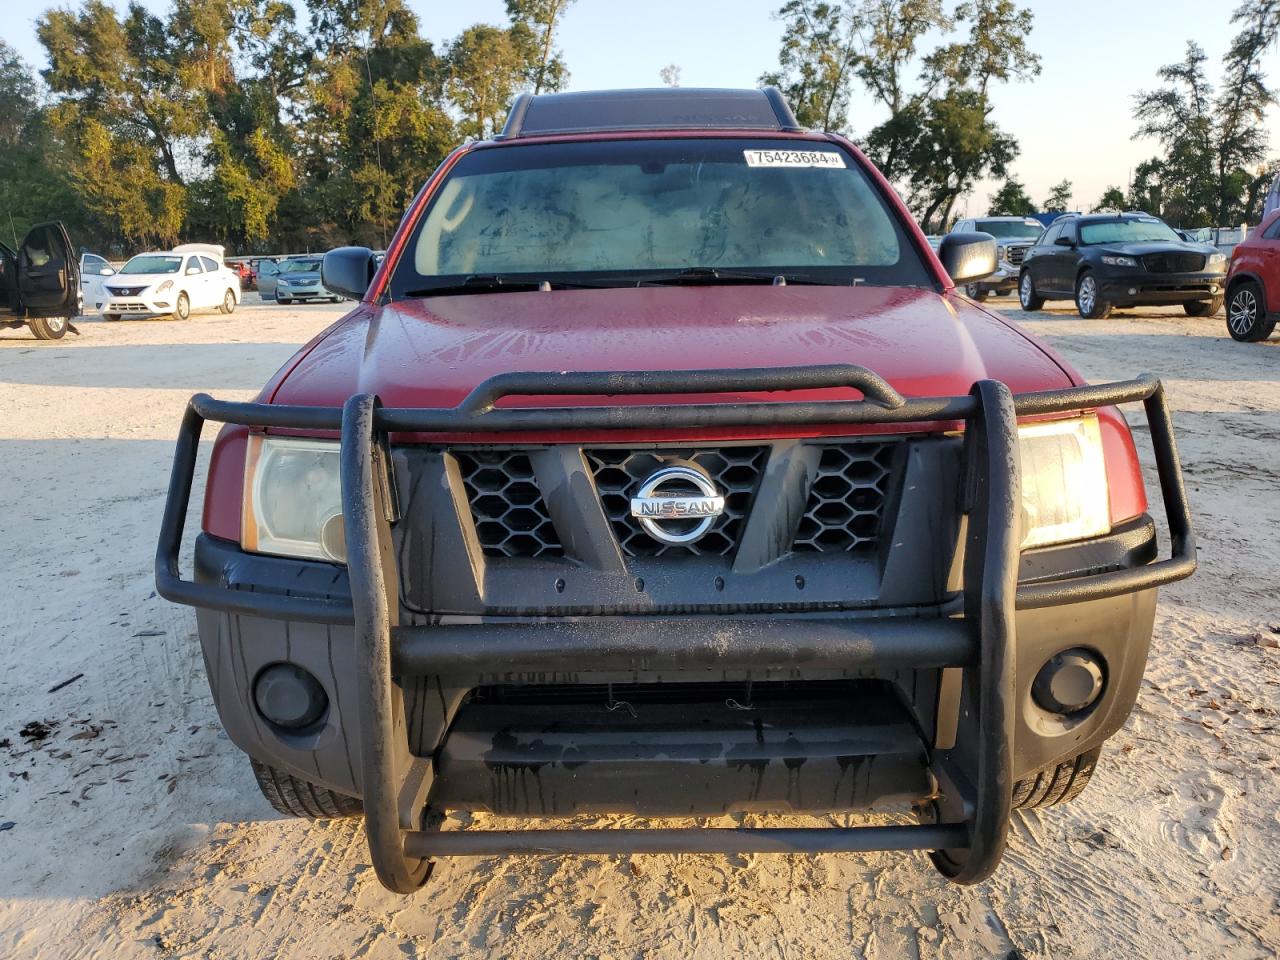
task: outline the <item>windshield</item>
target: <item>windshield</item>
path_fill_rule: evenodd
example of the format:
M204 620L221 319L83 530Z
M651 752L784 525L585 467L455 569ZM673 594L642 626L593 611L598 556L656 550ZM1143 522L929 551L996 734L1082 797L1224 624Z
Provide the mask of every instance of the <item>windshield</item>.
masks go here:
M296 260L288 261L281 267L279 272L284 273L317 272L320 270L321 262L318 258L314 260Z
M168 274L177 273L184 259L180 256L154 255L140 255L132 258L118 271L122 274Z
M895 216L854 159L830 143L718 138L581 142L480 149L463 157L436 193L407 246L392 281L392 297L420 294L470 278L501 276L606 286L632 285L683 271L757 272L811 282L931 286L933 279Z
M976 230L990 234L999 239L1018 238L1035 239L1042 233L1044 228L1039 222L1034 220L1020 221L994 220L981 220L976 222Z
M1081 244L1148 242L1152 241L1167 242L1180 242L1181 238L1166 224L1156 218L1141 218L1085 223L1080 226Z

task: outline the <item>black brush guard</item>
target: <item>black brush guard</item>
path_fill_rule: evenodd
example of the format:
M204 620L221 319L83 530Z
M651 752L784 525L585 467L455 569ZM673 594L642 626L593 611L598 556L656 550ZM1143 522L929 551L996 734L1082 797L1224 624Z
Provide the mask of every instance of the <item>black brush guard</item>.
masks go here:
M1169 412L1160 381L1149 374L1124 382L1014 395L1001 381L978 381L967 396L905 399L874 372L851 364L773 369L587 373L512 373L489 378L454 409L388 409L373 395L353 395L342 409L225 402L200 393L190 400L179 435L155 563L158 592L171 601L252 616L353 626L357 651L362 784L368 842L377 875L388 888L407 894L426 881L432 857L517 853L931 851L936 867L953 881L972 884L990 876L1002 856L1011 813L1015 609L1070 604L1152 588L1190 576L1196 565L1194 535ZM865 621L852 630L815 622L802 641L760 619L747 624L735 649L725 651L699 637L697 618L663 620L623 641L580 620L535 622L469 635L468 627L399 626L393 549L386 440L391 433L494 433L742 426L890 424L915 425L964 421L968 512L962 614L922 630L900 620ZM977 713L976 769L941 774L950 784L972 784L960 804L925 812L919 825L812 828L730 828L476 831L421 830L430 786L429 760L409 754L397 673L446 673L488 662L516 671L556 670L568 665L631 669L743 668L761 664L890 664L925 669L959 667ZM178 559L204 421L341 434L341 480L351 602L238 591L182 579ZM1052 582L1018 585L1020 501L1017 418L1138 402L1145 406L1171 537L1171 557L1148 565ZM498 408L497 401L508 396L702 394L782 391L853 386L864 399L847 401Z

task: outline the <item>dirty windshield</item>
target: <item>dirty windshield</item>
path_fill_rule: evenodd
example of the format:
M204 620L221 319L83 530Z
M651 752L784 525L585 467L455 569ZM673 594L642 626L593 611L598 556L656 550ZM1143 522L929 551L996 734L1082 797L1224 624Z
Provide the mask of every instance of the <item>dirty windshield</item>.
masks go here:
M767 281L780 276L793 283L931 285L932 279L896 217L854 158L832 143L818 141L716 138L601 141L484 148L464 156L441 185L402 255L392 282L392 297L421 295L474 282L584 286L625 286L639 283Z

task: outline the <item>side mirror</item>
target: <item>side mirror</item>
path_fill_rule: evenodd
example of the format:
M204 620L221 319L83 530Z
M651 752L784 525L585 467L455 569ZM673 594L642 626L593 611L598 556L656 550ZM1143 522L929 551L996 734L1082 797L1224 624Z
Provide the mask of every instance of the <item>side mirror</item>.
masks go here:
M116 273L115 269L109 266L106 266L100 269L100 276L111 276Z
M201 273L200 268L192 266L194 267L188 267L185 271L185 275L190 276L195 275Z
M321 266L321 284L328 290L357 301L364 298L376 270L373 252L369 248L348 246L331 250L324 255Z
M991 235L981 232L949 233L943 237L937 252L944 269L956 284L981 280L995 273L998 267L996 238Z
M1056 246L1069 247L1074 247L1075 245L1073 241L1069 238L1064 236L1059 236L1054 242Z

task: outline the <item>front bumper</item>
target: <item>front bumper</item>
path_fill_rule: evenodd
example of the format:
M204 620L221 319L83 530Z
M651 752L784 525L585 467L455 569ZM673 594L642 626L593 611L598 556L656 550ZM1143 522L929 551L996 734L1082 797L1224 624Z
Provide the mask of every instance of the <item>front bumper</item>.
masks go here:
M333 298L334 294L325 288L318 282L304 286L300 286L277 284L276 293L277 300L292 300L325 299Z
M145 293L136 296L108 295L99 308L100 313L141 316L160 316L174 313L176 293L172 298L168 295L155 295Z
M246 752L364 800L372 860L384 885L406 893L424 881L431 856L539 849L549 851L927 849L945 875L964 883L988 877L1001 857L1009 824L1012 782L1021 773L1087 749L1119 728L1137 695L1154 613L1155 587L1190 575L1195 565L1194 539L1167 407L1156 379L1014 396L999 382L981 381L967 397L904 400L870 370L841 366L779 370L621 374L503 375L486 382L454 410L385 410L370 396L354 396L342 410L228 403L193 397L180 435L157 555L157 589L169 599L197 606L210 680L228 733ZM385 436L393 432L500 432L736 424L920 423L964 420L966 515L961 584L938 608L751 616L431 618L411 625L387 584L397 584ZM482 723L458 716L467 692L480 685L681 682L692 678L819 681L838 679L922 686L931 726L912 739L894 719L859 724L845 703L815 713L801 736L815 746L856 729L861 747L797 749L764 736L754 745L716 741L759 778L754 796L773 809L822 809L824 804L789 798L789 773L813 759L817 786L837 785L830 809L887 799L917 801L920 825L798 830L720 830L448 832L421 829L429 804L554 814L618 805L626 790L597 777L584 805L549 803L537 789L541 770L567 790L588 779L555 742L538 749L530 712L490 712ZM349 560L346 569L243 554L231 544L200 538L195 582L181 579L177 562L201 426L206 418L247 425L342 431L343 504ZM1145 405L1173 542L1171 559L1154 562L1154 535L1148 522L1072 550L1018 551L1017 417L1134 402ZM866 398L857 402L496 409L506 395L713 393L855 384ZM257 717L249 682L261 666L283 660L305 667L329 686L330 722L303 737L282 734ZM1104 654L1110 672L1108 693L1082 717L1056 719L1030 702L1031 677L1052 654L1084 643ZM838 787L853 759L889 767L841 801ZM650 780L674 777L670 748L660 757L638 758ZM495 717L506 717L507 741L476 745ZM666 779L681 797L725 780ZM464 787L487 769L496 794L487 800ZM709 801L727 810L736 795L730 788ZM640 804L639 812L668 812L668 806ZM720 732L733 724L703 715ZM693 750L694 768L711 758Z
M1226 274L1204 272L1177 274L1160 274L1140 271L1133 273L1105 273L1098 275L1099 295L1105 300L1119 306L1152 305L1201 301L1207 301L1224 294L1226 287Z
M981 290L999 295L1003 295L1016 290L1019 282L1020 265L1014 264L1005 259L999 259L996 271L985 279L973 285Z

